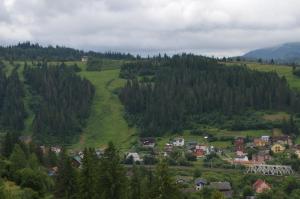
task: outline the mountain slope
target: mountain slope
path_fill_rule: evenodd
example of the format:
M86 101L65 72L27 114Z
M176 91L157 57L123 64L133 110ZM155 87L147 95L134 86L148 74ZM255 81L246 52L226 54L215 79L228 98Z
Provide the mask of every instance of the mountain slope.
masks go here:
M293 43L288 43L284 44L274 47L259 49L251 51L245 54L243 57L249 59L257 59L270 60L272 59L284 62L300 62L300 42L295 42Z

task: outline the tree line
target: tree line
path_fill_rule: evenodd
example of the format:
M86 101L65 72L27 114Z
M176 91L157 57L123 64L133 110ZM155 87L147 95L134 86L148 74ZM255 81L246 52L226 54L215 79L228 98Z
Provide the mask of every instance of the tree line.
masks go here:
M260 72L241 66L226 66L218 64L216 60L209 58L186 54L170 57L161 57L145 60L132 64L132 69L129 63L121 68L121 76L129 78L126 84L120 93L120 98L125 106L127 114L127 118L142 129L142 135L148 136L153 135L160 135L166 132L177 132L190 126L190 123L200 121L208 115L214 113L231 117L237 114L241 114L247 110L282 110L300 112L300 99L299 94L289 88L288 84L285 77L280 77L274 72ZM148 66L150 66L148 73L141 75Z
M41 46L37 43L34 44L29 42L23 42L16 45L4 46L0 46L0 58L7 60L15 61L19 60L20 61L28 60L26 61L34 60L43 61L41 60L56 61L73 61L80 60L84 56L96 57L100 58L119 59L132 59L136 58L132 55L118 52L107 52L103 53L90 51L88 52L62 46L52 46L50 45L46 47Z

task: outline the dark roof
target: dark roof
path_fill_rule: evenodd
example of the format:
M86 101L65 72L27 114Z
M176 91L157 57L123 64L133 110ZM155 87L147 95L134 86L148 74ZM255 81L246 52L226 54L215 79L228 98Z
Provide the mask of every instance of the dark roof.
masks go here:
M82 159L81 158L80 156L74 156L73 159L80 164L81 164Z
M204 179L199 178L195 180L195 183L196 185L201 184L207 184L207 181Z
M155 138L141 138L140 141L144 143L146 142L147 143L155 143Z
M220 191L226 191L231 190L231 186L229 182L211 182L210 184L210 188L212 188L216 189Z

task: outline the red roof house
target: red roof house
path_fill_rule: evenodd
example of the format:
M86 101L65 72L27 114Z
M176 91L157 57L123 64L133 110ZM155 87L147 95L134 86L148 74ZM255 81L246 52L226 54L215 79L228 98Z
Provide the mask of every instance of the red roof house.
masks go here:
M254 189L256 193L261 193L265 191L267 191L271 189L271 186L263 180L259 179L253 184L253 189Z
M202 149L195 149L194 151L194 155L198 158L203 157L205 155L205 151Z

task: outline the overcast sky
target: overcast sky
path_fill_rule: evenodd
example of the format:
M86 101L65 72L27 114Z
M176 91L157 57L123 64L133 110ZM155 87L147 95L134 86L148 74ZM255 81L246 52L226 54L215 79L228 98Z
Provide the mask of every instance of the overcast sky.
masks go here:
M287 42L300 41L300 0L0 0L0 44L4 45L11 44L21 41L29 41L38 42L44 45L63 45L88 50L106 51L110 50L135 53L139 52L144 54L162 52L174 53L182 51L208 55L225 56L238 55L252 49L280 44Z

